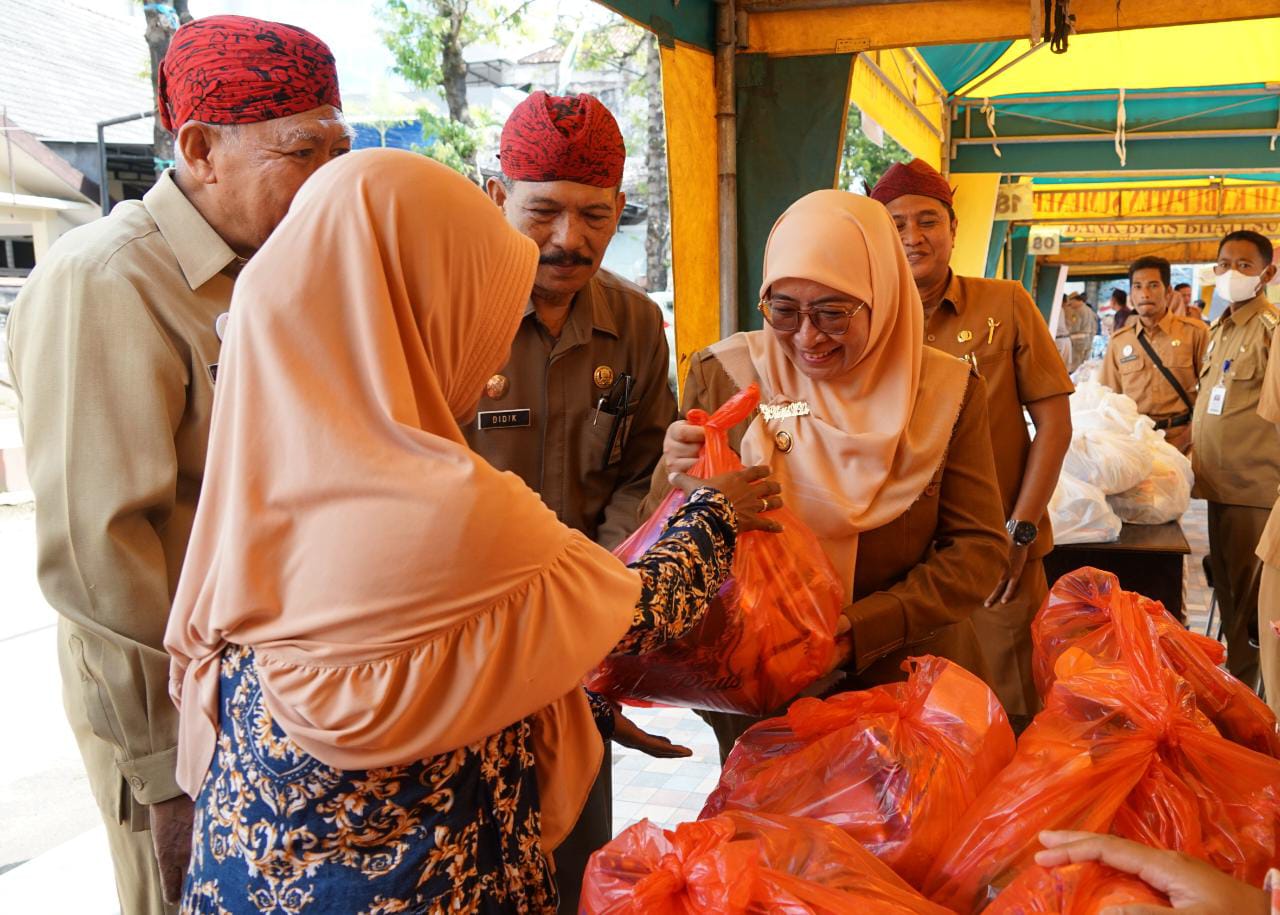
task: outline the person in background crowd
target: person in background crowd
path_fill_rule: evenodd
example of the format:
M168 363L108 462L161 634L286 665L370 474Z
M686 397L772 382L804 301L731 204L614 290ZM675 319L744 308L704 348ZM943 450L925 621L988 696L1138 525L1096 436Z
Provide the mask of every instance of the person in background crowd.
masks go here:
M518 474L563 521L609 549L617 546L640 524L639 510L677 405L668 383L669 356L661 311L639 288L600 267L626 203L621 187L626 149L613 115L593 96L552 97L539 90L520 103L505 122L499 155L504 177L490 179L487 190L510 224L537 243L541 253L537 277L507 363L487 382L478 417L464 430L470 446L493 465ZM556 860L562 912L576 915L582 874L590 854L613 838L611 766L607 757L578 828L558 850ZM690 751L643 732L619 715L614 740L657 756L687 756Z
M766 247L760 307L766 327L735 335L692 356L681 408L713 411L752 382L760 384L762 404L802 404L804 411L766 419L761 410L729 432L729 441L748 464L768 464L776 474L791 509L813 531L844 582L850 602L844 613L853 641L840 692L905 678L900 664L910 655L938 654L986 676L986 667L972 617L1005 574L1008 553L988 427L986 387L970 364L924 345L925 323L914 278L891 219L879 203L846 192L827 190L811 193L792 205L775 224ZM703 429L680 420L670 427L647 504L655 508L670 489L666 473L691 467L704 436ZM702 712L715 731L723 760L752 717Z
M296 27L237 16L213 16L183 25L174 35L159 74L158 118L176 134L176 163L141 200L121 203L104 219L67 233L33 272L15 305L8 329L9 358L18 397L36 509L40 586L59 615L59 657L67 714L107 828L121 909L129 915L167 911L165 899L176 900L191 845L192 803L174 779L178 719L168 696L168 660L161 641L201 488L220 341L236 275L284 217L297 190L317 169L350 149L352 132L343 119L334 58L323 41Z
M778 489L757 467L699 482L678 474L674 482L691 497L632 569L562 523L517 476L496 470L467 447L460 429L474 414L485 383L506 358L538 267L538 246L508 225L481 190L445 166L408 151L380 149L353 154L305 187L281 228L247 268L235 293L203 494L165 639L179 712L178 781L197 798L196 843L182 905L190 913L552 913L557 901L547 855L572 828L600 764L613 714L581 689L581 679L612 650L640 654L695 626L731 569L737 533Z
M1045 849L1035 855L1036 863L1047 868L1094 860L1122 872L1136 876L1169 899L1173 909L1128 906L1101 910L1108 915L1155 915L1174 910L1184 910L1195 915L1280 915L1280 870L1270 870L1262 890L1223 873L1208 863L1183 853L1154 848L1114 836L1072 831L1045 831L1039 837Z
M1280 563L1274 537L1259 545L1280 485L1280 446L1270 401L1264 410L1264 393L1276 382L1277 361L1270 359L1274 332L1280 321L1280 311L1266 299L1265 289L1276 273L1271 241L1254 231L1236 231L1222 238L1215 267L1217 295L1230 304L1227 310L1211 327L1192 423L1193 496L1208 500L1209 560L1227 642L1227 667L1233 675L1251 685L1258 678L1258 651L1250 638L1257 623L1262 565L1256 552L1261 548L1265 562Z
M926 316L924 344L968 360L985 380L991 438L1007 535L1006 554L997 583L973 617L998 695L1017 725L1025 725L1039 707L1031 670L1030 624L1049 590L1041 560L1053 547L1047 507L1072 435L1068 395L1074 390L1045 321L1024 288L1017 282L959 276L949 266L957 227L950 185L933 167L919 160L890 168L870 195L886 205L898 230ZM1035 428L1034 442L1029 435L1023 412L1025 406Z
M1191 285L1187 283L1180 283L1173 287L1170 299L1170 310L1174 315L1193 318L1204 322L1204 302L1198 299L1192 302L1192 295L1193 291Z
M1130 308L1128 302L1129 298L1124 290L1116 288L1112 290L1111 296L1112 318L1112 334L1125 327L1128 321L1134 314L1134 310Z
M1174 315L1169 306L1170 263L1162 258L1147 256L1134 261L1129 267L1130 299L1138 319L1112 334L1097 381L1133 399L1139 411L1153 419L1168 441L1186 454L1191 448L1191 418L1209 334L1208 328L1201 320Z
M1071 350L1071 357L1067 365L1068 373L1072 373L1089 358L1094 340L1099 328L1098 316L1083 297L1077 293L1071 293L1063 307L1056 336L1069 339Z

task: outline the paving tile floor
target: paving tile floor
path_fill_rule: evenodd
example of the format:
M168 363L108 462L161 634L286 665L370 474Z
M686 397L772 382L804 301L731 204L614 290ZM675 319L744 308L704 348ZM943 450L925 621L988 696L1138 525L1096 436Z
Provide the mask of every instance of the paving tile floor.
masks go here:
M717 747L710 728L691 711L680 709L630 709L627 715L646 731L663 735L694 750L691 759L659 760L613 745L614 827L615 834L645 817L667 829L697 818L706 797L715 786L719 772ZM1196 499L1184 516L1182 524L1191 552L1184 562L1184 597L1190 628L1204 632L1211 594L1203 574L1202 561L1208 550L1206 504Z

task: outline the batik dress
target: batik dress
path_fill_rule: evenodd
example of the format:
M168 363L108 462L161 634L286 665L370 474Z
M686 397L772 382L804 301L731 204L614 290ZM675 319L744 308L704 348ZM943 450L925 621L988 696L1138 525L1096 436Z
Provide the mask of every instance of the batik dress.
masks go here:
M221 659L219 735L213 762L196 801L193 854L182 901L183 913L334 913L338 915L383 915L387 913L554 913L558 895L543 851L531 719L524 719L474 744L413 764L358 771L334 769L306 753L283 732L264 705L251 647L231 645ZM662 538L633 567L641 574L642 590L631 628L616 650L641 654L691 629L729 573L735 540L733 511L720 493L702 488L672 516ZM612 709L598 696L589 697L604 740L612 734Z

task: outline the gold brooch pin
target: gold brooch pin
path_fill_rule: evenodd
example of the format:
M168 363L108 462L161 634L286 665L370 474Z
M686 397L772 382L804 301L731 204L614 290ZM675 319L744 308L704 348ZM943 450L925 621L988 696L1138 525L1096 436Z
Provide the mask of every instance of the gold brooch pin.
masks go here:
M489 378L485 385L485 393L488 398L492 400L500 400L508 393L510 386L509 379L503 375L499 374L495 374Z
M788 433L784 431L779 431L774 436L776 448L783 453L788 453L794 448L794 442L792 436Z
M1001 324L988 316L987 323L988 329L987 342L989 346L992 343L995 329Z
M957 342L962 343L969 342L974 337L970 330L966 329L961 331L957 335Z
M1175 339L1171 342L1171 346L1176 347L1180 346L1182 342L1180 339Z
M613 384L615 377L613 369L607 365L600 365L594 371L593 376L594 384L601 389L607 389Z

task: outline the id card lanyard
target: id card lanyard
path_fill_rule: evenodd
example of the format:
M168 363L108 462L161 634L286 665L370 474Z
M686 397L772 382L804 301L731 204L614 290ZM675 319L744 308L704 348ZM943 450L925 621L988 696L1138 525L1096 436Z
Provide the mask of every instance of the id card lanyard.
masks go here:
M1211 390L1207 411L1208 415L1220 416L1223 412L1227 390L1226 384L1227 380L1227 374L1232 364L1232 360L1228 359L1223 364L1222 372L1219 382Z

